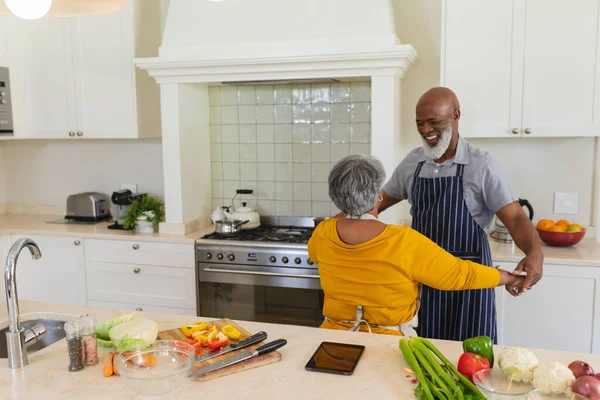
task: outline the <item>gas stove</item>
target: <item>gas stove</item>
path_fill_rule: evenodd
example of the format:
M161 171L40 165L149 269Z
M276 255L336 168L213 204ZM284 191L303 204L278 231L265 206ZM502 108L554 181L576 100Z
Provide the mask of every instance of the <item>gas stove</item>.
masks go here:
M314 228L310 227L293 226L263 226L254 229L244 230L238 233L230 234L223 234L214 232L206 235L201 239L239 241L262 242L285 243L294 243L307 244Z

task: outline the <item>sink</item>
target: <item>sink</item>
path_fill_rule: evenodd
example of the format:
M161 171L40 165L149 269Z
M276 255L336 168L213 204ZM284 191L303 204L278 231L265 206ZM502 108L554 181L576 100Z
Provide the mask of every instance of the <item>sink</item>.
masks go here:
M40 350L49 346L66 337L65 336L64 326L65 322L51 319L32 319L34 320L22 321L20 326L25 329L31 328L38 324L43 324L47 332L45 336L38 342L28 346L26 348L27 353L30 354ZM8 327L0 330L0 358L8 358L7 350L6 333L8 331Z

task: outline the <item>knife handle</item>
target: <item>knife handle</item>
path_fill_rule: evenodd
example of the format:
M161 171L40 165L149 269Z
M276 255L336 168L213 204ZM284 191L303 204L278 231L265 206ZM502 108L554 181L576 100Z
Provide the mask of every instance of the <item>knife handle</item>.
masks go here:
M265 354L266 354L279 348L287 344L287 341L284 339L278 339L264 345L260 347L255 350L256 351L258 356Z
M230 345L230 348L235 349L240 349L260 342L267 339L267 333L263 331L261 331L237 343L233 344Z

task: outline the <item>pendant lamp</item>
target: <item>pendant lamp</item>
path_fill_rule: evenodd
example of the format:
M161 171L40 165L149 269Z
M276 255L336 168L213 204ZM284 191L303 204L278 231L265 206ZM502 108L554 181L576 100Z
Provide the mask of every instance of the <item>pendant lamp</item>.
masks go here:
M127 5L127 0L4 0L0 0L0 15L15 15L24 19L37 19L43 17L81 17L105 14L116 12L122 10Z

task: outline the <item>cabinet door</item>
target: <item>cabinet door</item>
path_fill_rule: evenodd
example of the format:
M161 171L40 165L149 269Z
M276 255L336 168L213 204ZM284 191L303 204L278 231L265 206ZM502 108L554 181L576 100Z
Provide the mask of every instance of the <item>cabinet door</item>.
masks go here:
M598 77L599 65L597 58L599 47L598 38L599 0L580 0L573 2L556 2L541 0L527 0L525 46L523 108L522 127L526 130L531 130L530 136L600 136L600 97Z
M518 41L523 29L522 16L523 5L521 0L503 1L457 0L453 1L444 0L441 67L441 83L457 93L461 106L460 134L466 137L495 137L520 136L522 75L522 41Z
M42 256L39 260L33 260L26 248L22 251L18 259L16 275L17 279L17 292L20 299L66 304L86 305L86 287L83 242L81 238L23 235L12 235L13 242L22 237L28 237L34 240L40 248Z
M72 48L72 24L68 19L56 18L45 18L33 21L21 20L15 18L9 26L8 39L17 58L13 70L22 75L22 82L18 81L14 84L22 85L20 90L23 109L22 115L23 131L18 137L47 139L52 138L70 138L69 133L76 130ZM13 90L17 93L17 87L13 86Z
M78 128L82 138L129 138L137 137L137 127L134 95L135 91L132 30L133 32L132 4L121 12L112 14L74 19L74 58L77 82L76 84Z

